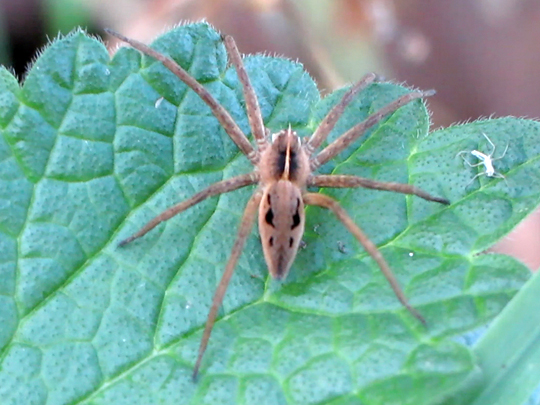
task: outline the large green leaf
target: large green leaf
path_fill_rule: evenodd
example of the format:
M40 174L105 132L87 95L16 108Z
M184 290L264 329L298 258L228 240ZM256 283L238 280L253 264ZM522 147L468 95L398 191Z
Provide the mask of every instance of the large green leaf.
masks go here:
M122 249L116 244L164 209L216 181L252 170L246 158L240 154L203 102L162 65L128 48L120 49L111 62L104 46L80 31L53 43L34 64L22 88L7 70L0 70L0 396L3 404L237 403L432 404L448 398L472 379L481 383L484 373L469 348L449 338L478 327L495 317L530 275L526 267L503 255L477 255L502 237L540 203L540 124L513 118L481 121L428 134L429 119L424 105L417 100L395 113L321 170L414 184L453 202L449 208L414 197L369 190L330 191L380 247L412 303L427 318L427 329L402 308L375 264L329 212L308 207L304 250L300 251L288 279L281 284L268 278L256 229L249 238L224 301L196 384L190 376L209 307L233 242L240 215L253 187L207 200ZM274 131L291 126L302 135L309 135L343 91L320 100L315 84L296 62L254 55L244 59L261 103L265 124ZM226 57L220 36L204 23L177 28L157 40L153 45L182 64L221 101L245 132L249 133L240 84ZM371 85L353 102L331 135L331 139L408 90L390 83ZM509 143L507 155L495 164L507 180L480 177L468 184L480 168L468 168L456 154L462 150L490 151L482 131L502 150Z
M538 311L538 298L540 294L540 272L537 272L526 284L507 307L497 318L489 330L475 346L475 353L479 359L479 363L486 372L486 383L476 396L474 405L503 405L511 403L522 404L531 396L531 392L539 387L540 373L540 311ZM537 395L534 404L538 404L539 395Z

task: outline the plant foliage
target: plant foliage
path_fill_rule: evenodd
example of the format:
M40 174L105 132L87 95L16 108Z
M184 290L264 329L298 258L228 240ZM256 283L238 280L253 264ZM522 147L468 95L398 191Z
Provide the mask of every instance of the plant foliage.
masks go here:
M256 229L250 236L226 296L196 383L191 381L191 373L212 296L226 262L243 208L253 187L203 201L125 248L116 245L156 214L214 182L252 169L213 117L205 103L160 64L127 47L119 50L111 61L103 44L80 31L53 42L36 61L21 87L7 69L0 70L0 393L3 404L189 404L432 404L459 398L465 386L470 396L488 386L489 375L471 349L452 338L485 324L495 317L529 277L529 270L508 255L482 254L540 204L540 124L531 120L507 118L475 122L429 133L429 116L421 100L402 107L322 170L326 172L354 174L381 180L411 183L453 202L447 207L409 196L370 190L320 190L337 198L381 249L412 303L427 318L427 329L401 307L378 268L330 212L308 207L305 241L287 280L280 284L268 278ZM302 135L309 135L344 91L340 90L321 100L315 83L297 62L259 55L245 57L245 64L260 100L266 126L274 132L290 125ZM219 35L205 23L179 27L156 40L152 46L174 58L219 99L249 134L241 88L234 69L230 67ZM352 103L331 135L332 139L405 91L404 87L386 83L371 85ZM506 180L481 177L468 184L481 167L467 167L456 154L462 150L490 151L482 132L488 134L501 152L508 143L508 153L495 164Z

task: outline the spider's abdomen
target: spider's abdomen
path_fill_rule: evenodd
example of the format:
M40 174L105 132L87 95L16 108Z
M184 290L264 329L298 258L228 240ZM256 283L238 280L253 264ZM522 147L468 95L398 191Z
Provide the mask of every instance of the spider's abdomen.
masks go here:
M286 276L296 255L304 230L305 217L304 212L304 205L300 188L288 180L280 180L271 184L265 189L259 208L259 228L265 259L270 273L274 278L281 279Z

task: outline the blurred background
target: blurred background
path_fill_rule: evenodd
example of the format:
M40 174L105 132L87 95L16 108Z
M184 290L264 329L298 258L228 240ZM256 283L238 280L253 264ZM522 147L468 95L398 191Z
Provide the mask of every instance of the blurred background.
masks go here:
M112 50L116 44L104 35L103 28L108 27L148 43L159 34L181 22L205 19L224 32L233 35L242 53L262 52L281 55L301 61L319 84L321 92L326 93L357 80L366 72L375 71L389 79L424 89L436 88L438 94L429 100L434 128L483 117L512 115L538 118L540 114L540 2L535 0L196 0L0 0L0 63L9 67L21 80L36 55L49 39L80 26L104 39ZM540 266L540 211L529 218L494 249L516 256L534 271Z

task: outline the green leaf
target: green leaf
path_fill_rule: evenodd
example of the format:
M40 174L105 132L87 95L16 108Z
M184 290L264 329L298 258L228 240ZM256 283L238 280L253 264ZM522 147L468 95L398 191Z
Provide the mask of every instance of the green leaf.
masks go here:
M475 346L474 351L479 359L479 363L486 372L486 380L482 391L475 397L474 405L523 404L528 400L534 390L538 387L540 378L540 312L537 307L538 299L540 292L540 272L538 272L526 284L505 309L496 319L489 330Z
M214 182L252 169L199 98L158 62L122 47L110 62L105 46L79 31L54 42L34 64L22 88L6 69L0 72L0 397L5 404L261 403L434 404L454 395L471 378L481 381L484 372L471 350L451 338L491 321L529 277L529 270L512 258L500 255L478 255L507 233L539 204L539 123L511 118L476 122L428 134L429 116L422 101L413 102L396 112L326 166L321 171L354 174L381 180L410 183L453 201L449 208L414 197L373 190L321 190L334 196L380 247L412 304L427 318L425 329L398 302L378 268L330 212L308 207L305 242L285 283L269 280L256 230L250 235L227 293L203 361L199 382L192 382L191 373L211 300L232 246L238 222L253 187L206 200L122 249L116 246L156 214ZM322 100L313 81L299 64L279 58L252 55L244 60L260 101L265 123L273 132L291 125L301 136L309 135L343 93L342 89ZM159 38L153 45L179 62L227 108L245 133L249 133L241 87L227 59L220 35L204 23L180 27ZM406 91L404 87L385 83L369 86L346 110L330 140ZM461 150L490 151L482 132L488 134L500 151L509 143L507 155L494 163L507 181L482 176L468 184L481 167L471 168L455 155Z

